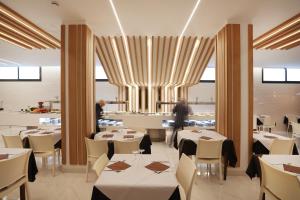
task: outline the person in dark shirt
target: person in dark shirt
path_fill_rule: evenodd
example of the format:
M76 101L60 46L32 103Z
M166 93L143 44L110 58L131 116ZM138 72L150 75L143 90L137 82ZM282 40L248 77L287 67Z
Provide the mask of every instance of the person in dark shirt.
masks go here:
M175 114L175 121L173 129L173 131L170 142L170 147L173 145L171 144L178 145L174 143L176 141L174 141L177 136L177 133L178 129L183 129L184 125L184 122L187 118L188 120L188 115L192 112L189 106L188 105L186 100L182 99L174 106L172 113Z
M104 107L106 103L105 101L101 99L97 104L96 102L96 132L100 132L99 123L98 125L98 120L103 118L103 112L104 114L103 107Z

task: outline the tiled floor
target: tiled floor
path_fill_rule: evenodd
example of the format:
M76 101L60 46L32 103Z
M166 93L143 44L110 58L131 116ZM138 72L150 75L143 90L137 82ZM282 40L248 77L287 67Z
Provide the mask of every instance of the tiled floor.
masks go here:
M58 171L55 177L51 177L51 170L44 169L40 169L41 164L38 159L39 171L36 182L29 184L32 200L87 200L91 198L93 183L96 179L96 177L92 172L90 173L89 182L85 182L85 173L65 173ZM197 176L192 192L192 200L254 200L258 199L259 189L259 181L256 179L251 181L247 176L229 176L226 182L220 183L216 176ZM178 152L175 150L170 148L163 143L154 143L152 147L153 153L166 153L169 158L177 162L178 158ZM10 199L18 199L18 191L16 191L7 198Z

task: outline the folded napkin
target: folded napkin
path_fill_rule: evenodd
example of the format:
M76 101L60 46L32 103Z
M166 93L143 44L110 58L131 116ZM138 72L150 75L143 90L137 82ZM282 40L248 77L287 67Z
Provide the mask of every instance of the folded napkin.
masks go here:
M113 134L103 134L102 137L105 138L112 138L113 136Z
M153 162L146 166L145 167L150 170L157 172L159 172L159 173L164 171L168 169L170 167L160 162L156 162L158 161L154 162Z
M286 171L294 173L300 174L300 167L299 166L295 166L287 164L283 164L284 171Z
M118 130L116 129L111 130L112 133L118 132Z
M134 134L138 131L133 130L129 130L128 129L127 134Z
M199 130L193 130L190 132L197 133L201 133L201 131Z
M267 135L264 135L264 137L270 139L275 139L279 137Z
M118 161L114 163L107 166L107 168L108 168L114 171L118 171L125 170L130 167L132 166L123 161Z
M211 137L205 136L201 136L200 139L207 140L213 139Z
M132 135L124 135L123 138L125 139L134 138L134 136Z
M8 154L0 154L0 160L7 159L8 158Z

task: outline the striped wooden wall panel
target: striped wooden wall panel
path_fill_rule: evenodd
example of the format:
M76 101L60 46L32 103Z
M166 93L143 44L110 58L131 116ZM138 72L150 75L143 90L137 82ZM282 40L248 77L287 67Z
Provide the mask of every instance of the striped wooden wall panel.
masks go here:
M219 31L217 35L216 46L217 65L216 70L216 77L216 121L217 123L216 128L218 132L224 135L228 138L233 140L236 150L238 158L238 166L240 159L240 141L241 135L240 131L241 123L241 89L240 70L241 66L240 43L240 24L227 24L224 28Z
M62 109L63 107L62 115L62 119L64 126L62 130L62 142L65 149L68 149L68 155L65 151L63 155L63 160L65 164L78 165L86 164L86 154L84 138L94 131L95 126L94 103L94 55L94 46L92 31L85 25L68 25L66 31L66 26L62 26L62 41L63 46L62 51L62 63L63 68L62 79ZM67 48L65 48L66 42L67 44ZM69 51L66 54L65 50Z

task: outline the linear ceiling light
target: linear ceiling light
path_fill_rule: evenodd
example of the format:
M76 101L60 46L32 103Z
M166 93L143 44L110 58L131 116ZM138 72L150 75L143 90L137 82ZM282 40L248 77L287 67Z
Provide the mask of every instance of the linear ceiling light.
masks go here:
M182 42L182 38L190 23L201 1L202 0L197 0L197 1L184 27L183 30L182 30L176 45L175 55L172 66L170 80L168 84L167 84L165 88L166 100L167 98L167 90L170 85L172 85L172 84L174 77L175 69L177 62L179 54L179 50Z
M0 21L0 25L1 25L20 35L22 35L22 36L27 38L27 39L31 40L44 47L45 48L51 48L51 47L37 40L31 36L30 37L27 33L26 35L25 33L18 30Z
M152 111L151 104L152 93L151 89L152 85L151 77L152 65L152 40L153 39L149 38L147 40L147 48L148 54L147 59L148 57L148 112L150 113Z
M290 34L283 37L279 39L274 41L274 42L271 43L261 47L262 48L266 49L271 46L284 40L297 34L300 33L300 30L297 30L297 31L290 33Z
M33 26L32 25L28 25L28 23L24 20L20 19L20 17L17 17L12 13L6 9L2 6L0 4L0 12L13 19L27 28L33 31L37 34L43 37L52 42L59 47L60 47L60 42L57 41L45 34L44 33Z
M9 42L19 46L26 49L26 48L29 49L33 49L34 47L30 45L29 44L22 41L3 32L1 31L0 30L0 35L2 35L3 37L0 36L1 38L2 39Z
M300 42L300 37L299 39L292 41L277 48L275 49L283 49L283 48L293 44L297 42Z
M254 46L263 41L264 40L265 40L282 31L290 27L299 22L300 22L300 17L297 18L289 23L285 25L279 29L278 29L272 33L267 35L264 37L260 38L260 39L255 41L253 44Z

